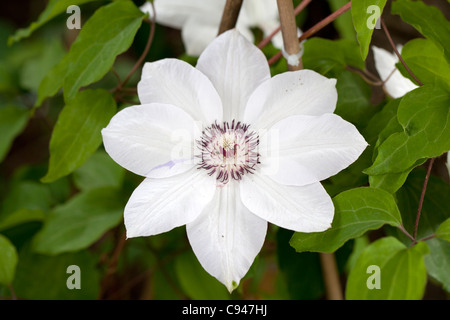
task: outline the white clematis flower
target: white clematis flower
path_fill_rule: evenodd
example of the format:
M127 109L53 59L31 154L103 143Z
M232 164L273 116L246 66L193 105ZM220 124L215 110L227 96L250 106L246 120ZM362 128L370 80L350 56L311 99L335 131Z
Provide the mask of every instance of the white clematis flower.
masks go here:
M373 46L372 47L374 55L375 66L381 78L384 83L384 88L387 94L393 98L397 98L401 97L407 93L417 88L418 86L414 84L411 80L403 76L400 71L396 67L396 63L399 61L397 55L389 52L384 49ZM397 49L401 54L402 46L398 46Z
M198 56L217 35L222 15L226 0L154 0L154 5L156 13L156 20L159 24L182 30L182 37L185 48L188 55ZM240 33L244 35L249 41L253 42L254 38L251 29L255 27L260 28L266 37L279 26L279 18L277 5L275 0L247 0L243 2L236 27ZM281 49L283 43L280 31L272 40L275 47ZM152 17L153 11L151 4L147 2L139 8L144 12L149 13Z
M266 58L260 50L236 31L230 30L217 37L202 53L195 68L181 60L167 59L145 64L138 90L142 105L128 107L117 113L102 132L105 149L112 158L123 167L145 178L133 193L125 207L124 218L128 237L148 236L166 232L178 226L186 225L187 235L194 252L204 269L224 284L231 293L247 272L264 243L268 221L289 230L304 232L320 232L330 227L334 214L334 208L331 199L319 181L334 175L354 162L368 145L354 126L333 113L337 102L336 80L326 78L313 71L307 70L288 72L271 77Z

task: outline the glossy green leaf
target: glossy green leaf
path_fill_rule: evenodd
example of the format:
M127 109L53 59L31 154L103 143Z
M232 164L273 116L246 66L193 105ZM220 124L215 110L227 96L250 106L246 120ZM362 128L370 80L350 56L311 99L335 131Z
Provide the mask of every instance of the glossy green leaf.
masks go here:
M360 236L370 230L375 230L386 224L394 226L401 226L401 216L394 199L392 195L384 190L366 187L362 187L343 192L332 199L335 206L335 214L331 228L323 232L304 233L296 232L289 243L299 252L307 251L322 252L333 252L340 247L347 241Z
M450 111L449 107L450 101L450 94L439 87L424 86L410 92L403 97L399 105L397 117L404 131L393 134L383 142L378 149L378 155L372 166L364 171L370 175L377 175L389 173L401 173L410 168L421 159L429 158L438 156L450 149Z
M402 57L408 66L422 83L426 84L442 86L444 88L448 90L450 89L450 63L446 60L442 50L434 44L431 40L427 39L418 38L412 40L405 44L402 51ZM398 64L400 71L406 76L410 76L404 68L402 64Z
M142 22L144 15L131 1L116 1L97 10L91 18L86 22L76 40L72 45L69 52L63 58L47 75L43 80L39 88L37 105L39 106L45 98L54 95L62 86L64 89L64 95L67 100L73 98L81 87L86 86L101 79L111 68L117 56L127 50L131 45L138 29Z
M34 57L25 61L23 65L22 69L20 73L20 83L21 87L34 92L37 92L40 84L45 75L63 58L65 51L61 42L56 40L52 40L45 44L39 54Z
M116 111L116 105L114 100L108 91L101 89L89 89L80 92L73 100L69 101L61 112L56 123L50 142L50 153L49 168L46 176L42 178L42 182L52 182L70 173L81 165L95 152L102 142L101 131L109 122Z
M429 252L428 246L422 241L409 249L405 246L394 237L385 237L374 242L363 250L349 275L346 287L346 299L353 300L413 300L422 299L427 279L427 275L423 256Z
M401 99L390 100L384 107L385 108L370 120L369 130L373 133L378 131L377 138L373 154L373 159L375 159L378 154L378 147L388 138L393 134L404 131L402 127L399 123L397 117L398 107L400 103ZM414 168L424 163L426 159L419 160L409 168L402 172L398 173L389 173L378 175L369 175L369 182L371 187L380 188L392 193L394 193L403 185L409 174ZM379 129L384 126L385 128Z
M5 198L1 204L0 219L8 216L21 209L48 211L53 203L51 192L47 186L34 181L20 181L12 184L9 187Z
M33 249L39 253L54 255L59 253L75 251L86 248L101 237L106 231L120 223L123 213L124 202L118 189L114 188L106 187L91 190L81 193L74 197L65 204L57 207L49 214L44 223L42 230L37 234L33 240Z
M100 291L100 276L98 266L98 258L86 250L74 253L68 253L55 256L40 255L32 252L28 247L24 247L19 253L19 262L17 266L15 278L12 285L17 296L22 299L35 300L76 300L97 299ZM73 265L78 266L80 271L80 289L69 289L67 285L70 276L75 273L68 271L68 267Z
M355 29L357 34L357 39L359 43L361 56L365 61L368 53L371 40L374 29L377 27L377 20L381 15L387 0L359 0L357 1L352 1L351 8L353 23Z
M378 175L373 175L369 176L369 182L371 187L383 189L391 193L397 192L402 186L413 169L425 163L426 159L420 159L414 164L410 167L404 171L397 173L389 173Z
M9 150L15 137L22 132L26 125L30 114L28 110L24 109L14 106L9 106L4 108L0 108L0 162L2 162Z
M8 285L11 284L14 278L16 267L18 261L18 257L16 249L12 243L7 238L0 234L0 284Z
M45 213L41 210L37 209L32 209L22 208L7 215L2 215L0 218L0 231L8 229L19 225L27 222L36 221L43 221L45 217Z
M443 289L450 293L450 279L449 275L450 265L450 243L445 240L437 238L431 239L426 241L426 242L430 249L430 254L425 257L425 264L427 269L427 273L435 280L442 284Z
M302 58L305 69L311 69L325 75L332 71L342 71L345 67L349 65L363 69L364 67L364 62L360 57L357 44L350 40L345 39L337 40L333 40L318 38L312 38L305 42L304 46L305 48L304 53Z
M230 299L230 295L224 286L217 280L206 272L202 267L193 253L190 251L178 256L175 263L175 268L177 276L184 291L190 298L198 300L225 300Z
M444 52L444 55L448 63L450 63L450 23L443 14L437 7L427 5L421 1L402 0L398 0L392 3L391 10L392 14L399 14L403 21L404 21L411 25L427 38L430 40Z
M8 40L8 44L11 45L15 42L19 41L30 36L33 32L55 17L61 14L66 12L67 8L72 5L81 5L85 3L94 1L96 0L50 0L47 5L44 11L40 15L36 22L33 22L29 27L17 30L14 35L10 36Z
M369 85L357 75L348 71L342 71L337 77L336 88L338 92L338 99L335 112L337 114L346 120L354 124L359 128L362 128L366 126L368 121L377 109L370 103L371 95L371 90Z
M450 185L441 179L432 174L429 178L425 195L422 206L421 214L418 227L417 234L418 239L428 237L436 233L439 226L450 217L450 196ZM397 191L396 195L398 206L402 215L402 219L404 227L409 233L414 234L416 216L426 174L426 168L416 168L409 176L402 188ZM409 244L409 239L404 243Z
M449 241L450 241L450 218L449 218L441 224L436 231L436 237Z
M77 187L82 190L88 190L107 186L118 187L122 184L125 172L124 169L114 162L108 154L102 150L100 150L95 153L79 168L73 173L74 182Z

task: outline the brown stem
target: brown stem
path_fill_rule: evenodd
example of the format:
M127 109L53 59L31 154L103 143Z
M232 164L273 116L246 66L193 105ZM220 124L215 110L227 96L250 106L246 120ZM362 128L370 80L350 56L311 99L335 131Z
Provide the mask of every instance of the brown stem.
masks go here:
M144 61L153 41L155 30L155 17L153 17L153 19L149 21L150 20L144 20L151 24L151 28L149 37L144 50L142 54L138 60L135 64L130 72L123 82L122 81L121 87L123 87L129 80L134 73L141 65Z
M218 34L219 35L228 30L233 29L236 25L239 14L242 4L243 0L227 0L225 5L220 24Z
M415 222L414 232L413 236L415 242L417 238L417 236L418 226L421 214L421 212L425 195L428 182L431 172L431 171L435 158L431 158L429 163L428 166L427 171L424 182L420 198L419 203L418 209Z
M333 253L320 253L320 257L323 275L325 284L326 294L328 300L343 300L343 296L341 284L339 279L339 275L336 262L335 257Z
M117 240L116 246L108 264L107 270L107 274L114 274L116 271L118 263L119 258L122 252L125 245L126 239L126 235L124 231L119 235L119 237Z
M134 74L144 61L148 53L154 38L156 19L156 12L154 7L153 8L153 10L154 14L152 19L145 19L144 21L150 24L151 26L150 34L143 52L140 57L122 83L120 81L116 88L113 89L112 92L115 92L115 97L116 101L119 94L127 83L133 74ZM152 6L154 6L153 3L151 2L150 2Z
M300 42L310 37L332 22L338 17L347 11L351 8L351 2L348 2L343 6L336 11L325 18L302 34L299 38ZM277 62L282 56L282 52L280 51L275 55L271 58L269 59L268 64L271 65Z
M346 69L351 72L354 73L356 73L360 75L364 81L371 85L376 86L381 86L385 83L379 79L378 79L372 75L372 74L364 70L362 70L356 67L350 66L346 66Z
M399 225L401 226L398 226L398 229L403 233L411 240L412 240L414 244L415 240L413 236L405 229L403 225Z
M292 0L277 0L278 9L280 18L280 23L283 40L284 47L285 51L288 55L294 55L298 53L300 49L299 44L297 33L297 25L296 25L294 9ZM288 70L291 71L299 70L303 68L300 58L298 65L292 65L288 63Z
M258 48L263 49L272 39L281 29L281 25L280 25L268 36L261 41L258 45ZM294 13L295 17L296 16L313 0L304 0L295 8Z
M414 74L407 65L403 59L398 51L392 38L385 24L383 19L380 16L380 21L384 31L387 37L389 42L398 58L407 71L420 86L423 86L423 84Z

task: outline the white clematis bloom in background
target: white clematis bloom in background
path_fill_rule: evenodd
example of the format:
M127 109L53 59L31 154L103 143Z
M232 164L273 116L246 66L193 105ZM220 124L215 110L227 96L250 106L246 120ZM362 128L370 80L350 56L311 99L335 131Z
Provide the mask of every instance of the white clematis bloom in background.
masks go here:
M182 37L185 48L188 55L198 56L217 35L222 15L226 0L154 0L154 5L156 13L156 20L159 24L182 30ZM253 42L254 38L251 29L255 27L261 29L266 37L279 26L279 17L277 5L275 0L247 0L243 2L236 27L240 33L244 35L249 41ZM280 31L272 40L275 47L281 49L283 43ZM148 13L153 17L153 10L151 4L147 2L139 8L144 12Z
M399 61L397 55L389 52L384 49L372 46L374 56L375 66L381 78L384 83L384 88L387 94L393 98L397 98L401 97L407 93L417 88L418 86L414 84L411 80L403 76L396 66L397 62ZM398 46L397 49L401 54L402 46Z
M319 181L334 175L354 162L367 146L366 142L354 126L333 113L337 102L336 81L309 70L288 72L271 77L266 58L261 51L234 29L217 37L200 56L196 67L175 59L167 59L145 64L138 87L138 92L142 105L128 107L117 113L102 132L105 149L112 158L123 167L145 178L133 193L125 207L124 218L128 237L148 236L166 232L178 226L186 225L187 235L194 252L204 269L224 284L231 293L247 272L264 243L268 222L298 232L320 232L330 227L334 216L334 208L331 199Z

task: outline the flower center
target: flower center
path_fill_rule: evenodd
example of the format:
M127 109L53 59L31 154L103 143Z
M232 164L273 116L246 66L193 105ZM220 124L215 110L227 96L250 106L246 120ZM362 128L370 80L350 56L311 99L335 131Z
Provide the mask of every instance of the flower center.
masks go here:
M199 167L206 170L210 176L216 173L216 178L220 183L225 184L231 179L240 180L245 173L253 173L255 166L259 163L259 155L258 151L259 137L255 131L250 131L248 125L233 120L231 123L225 122L221 125L215 123L203 130L201 139L197 141L201 153L199 156L201 160Z

